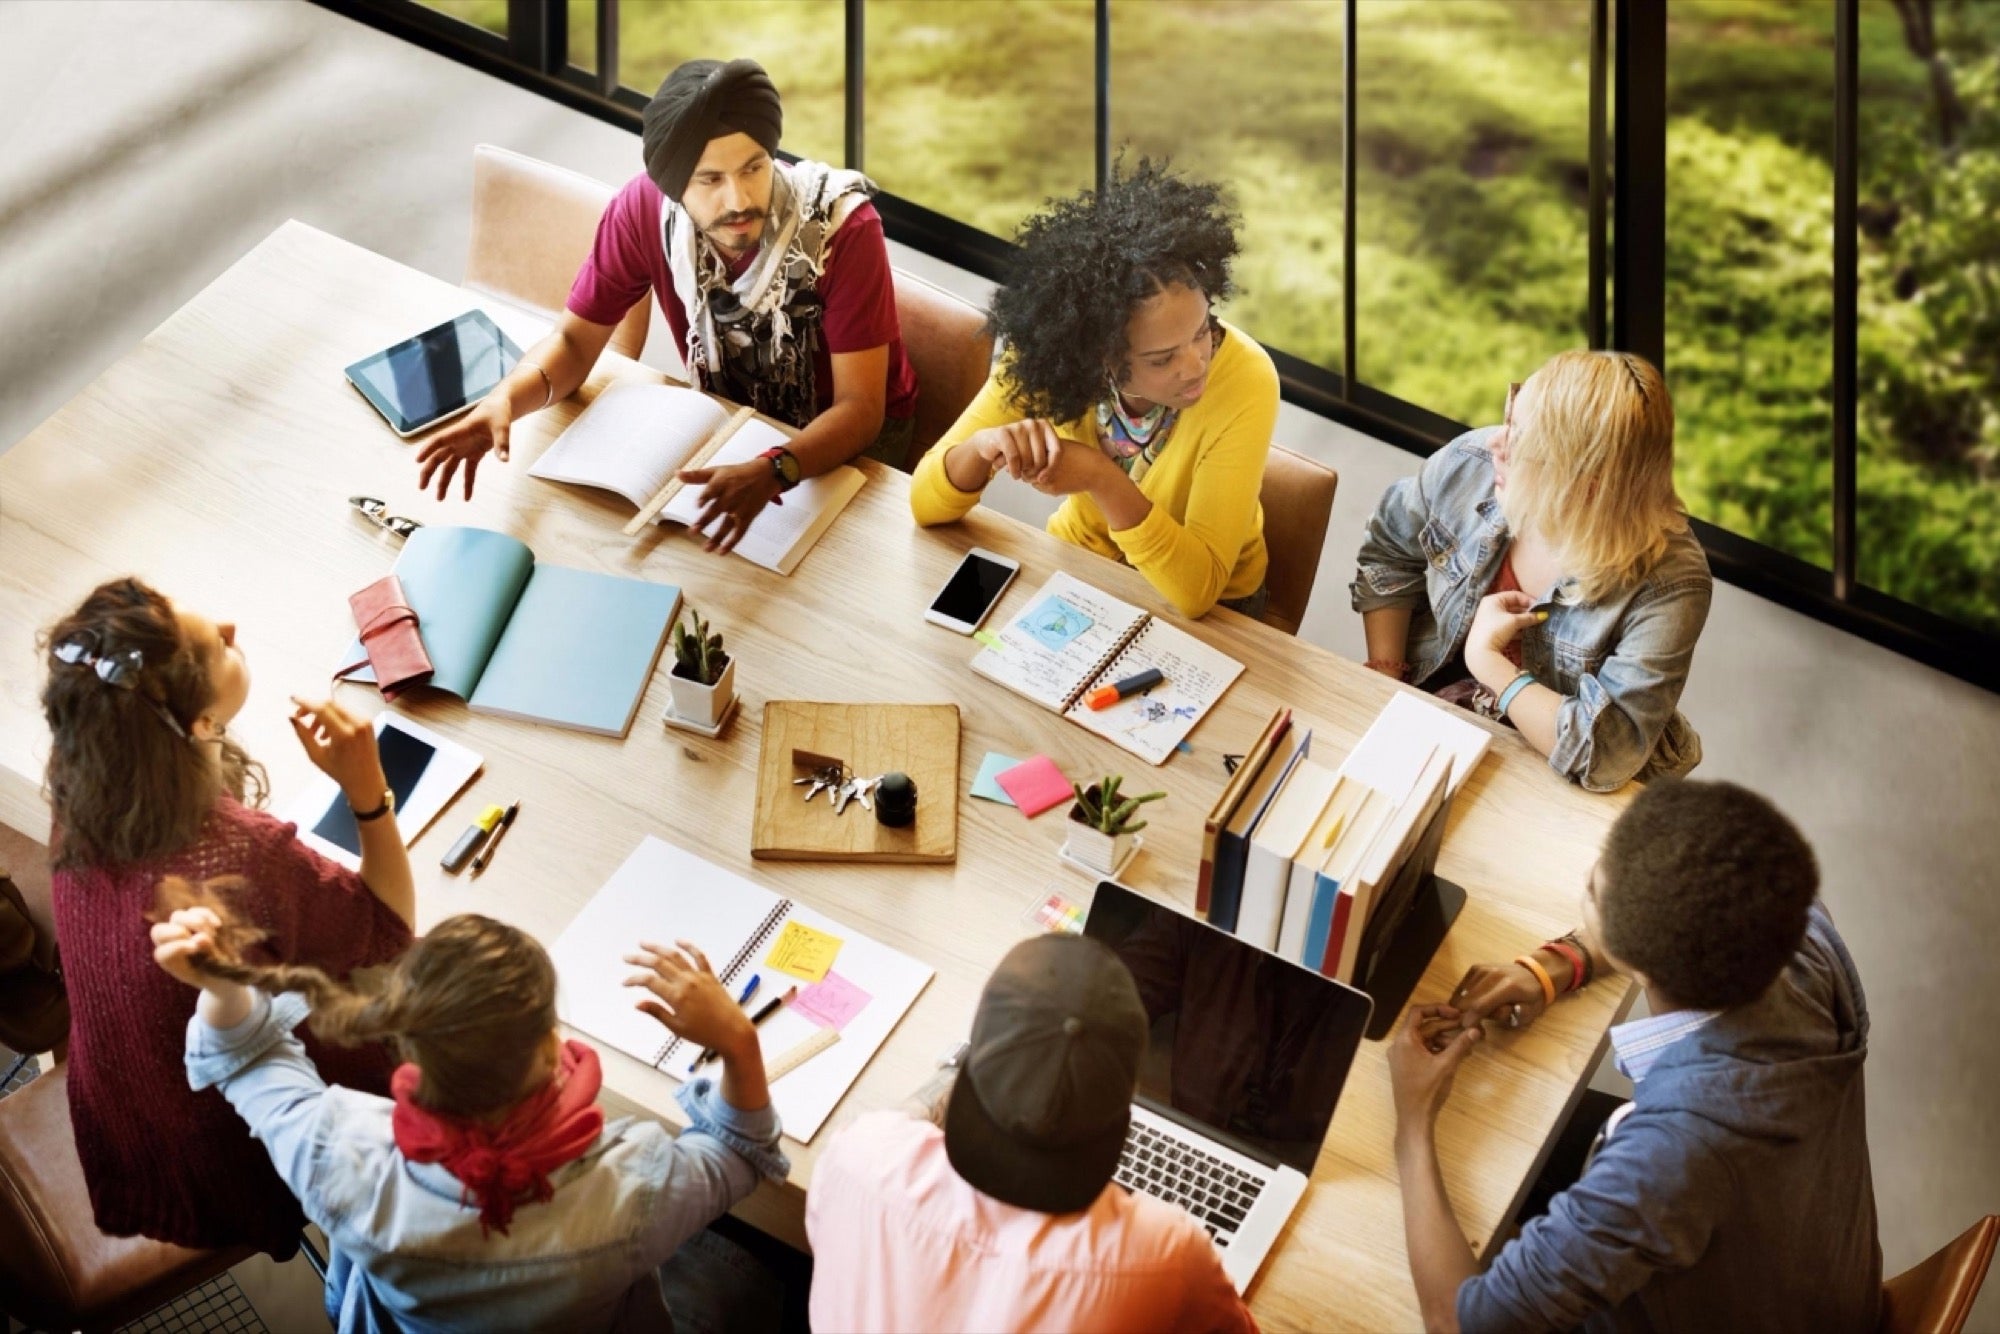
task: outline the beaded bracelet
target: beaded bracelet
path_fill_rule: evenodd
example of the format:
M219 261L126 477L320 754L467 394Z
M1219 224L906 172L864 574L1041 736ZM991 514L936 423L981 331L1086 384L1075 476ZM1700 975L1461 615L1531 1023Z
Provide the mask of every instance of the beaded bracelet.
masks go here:
M1364 665L1369 669L1388 674L1399 680L1406 680L1410 670L1409 663L1399 660L1371 659L1366 660Z
M1514 963L1526 967L1536 978L1543 992L1545 1005L1552 1005L1557 995L1553 980L1547 970L1528 953L1514 959Z
M1596 960L1575 931L1571 931L1559 938L1560 942L1568 945L1574 949L1583 961L1582 982L1587 985L1594 979L1596 970Z
M1558 954L1569 962L1571 969L1571 983L1568 990L1573 992L1582 988L1585 983L1585 966L1583 954L1566 941L1558 939L1545 942L1542 948Z

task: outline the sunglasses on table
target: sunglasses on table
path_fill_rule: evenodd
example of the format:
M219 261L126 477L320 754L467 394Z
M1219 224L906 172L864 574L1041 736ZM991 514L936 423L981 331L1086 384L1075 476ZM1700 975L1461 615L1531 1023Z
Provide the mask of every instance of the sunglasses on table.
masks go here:
M140 689L140 673L145 665L143 652L136 648L100 653L92 641L79 637L67 640L51 649L51 657L65 666L82 666L92 669L100 682L113 688L131 692L143 700L180 739L189 740L189 732L164 704Z
M390 515L386 502L372 497L362 496L351 496L348 501L351 507L375 526L406 540L417 529L423 526L421 522L407 517Z

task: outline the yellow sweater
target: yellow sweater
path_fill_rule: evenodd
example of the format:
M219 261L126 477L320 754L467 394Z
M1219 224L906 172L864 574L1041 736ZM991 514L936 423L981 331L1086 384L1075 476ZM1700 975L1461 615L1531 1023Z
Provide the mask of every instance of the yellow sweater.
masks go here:
M1070 494L1046 525L1050 534L1134 567L1185 616L1201 617L1219 600L1251 595L1265 582L1267 559L1259 494L1278 409L1279 383L1271 360L1259 344L1225 323L1225 335L1212 360L1208 386L1200 399L1182 413L1165 448L1136 485L1154 504L1146 519L1131 529L1112 531L1100 508L1088 494ZM925 526L957 521L979 503L980 493L957 490L945 472L944 453L979 431L1021 420L997 369L965 412L921 460L912 478L911 503L916 522ZM1094 442L1099 438L1094 418L1057 425L1064 438Z

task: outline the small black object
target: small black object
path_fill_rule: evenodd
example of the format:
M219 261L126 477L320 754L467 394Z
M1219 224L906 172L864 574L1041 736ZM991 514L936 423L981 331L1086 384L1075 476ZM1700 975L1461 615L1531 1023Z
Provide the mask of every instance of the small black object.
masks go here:
M1238 754L1225 754L1222 759L1226 772L1233 775L1246 756Z
M907 827L915 822L918 787L906 773L892 772L883 776L874 792L875 816L879 823L891 827Z

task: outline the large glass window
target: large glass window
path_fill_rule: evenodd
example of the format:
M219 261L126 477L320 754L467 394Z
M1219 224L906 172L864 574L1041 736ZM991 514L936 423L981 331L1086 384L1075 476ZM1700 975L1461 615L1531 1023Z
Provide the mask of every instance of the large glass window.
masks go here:
M1095 176L1094 114L1095 7L1091 0L870 0L866 7L865 166L870 176L889 192L1002 237L1011 237L1020 221L1050 197L1069 195L1092 184Z
M1834 112L1834 5L1823 0L1681 0L1669 7L1666 268L1667 372L1675 403L1678 482L1696 516L1825 568L1832 561L1832 167Z
M1862 7L1859 193L1857 551L1861 581L1907 601L1991 633L2000 633L2000 280L2000 25L2000 4L1872 1Z
M1256 0L1252 3L1219 3L1215 0L1112 0L1111 126L1113 143L1133 156L1169 157L1181 168L1226 184L1242 216L1242 253L1234 273L1238 292L1223 314L1259 339L1332 369L1340 366L1342 218L1341 151L1343 0Z
M1586 0L1368 0L1358 6L1356 42L1356 374L1359 381L1462 423L1493 422L1510 380L1520 380L1557 351L1587 345L1589 180L1589 5Z
M790 153L840 165L844 155L844 10L842 0L626 0L618 6L619 81L649 98L675 66L691 58L755 58L767 71L783 96L784 122L783 148Z

